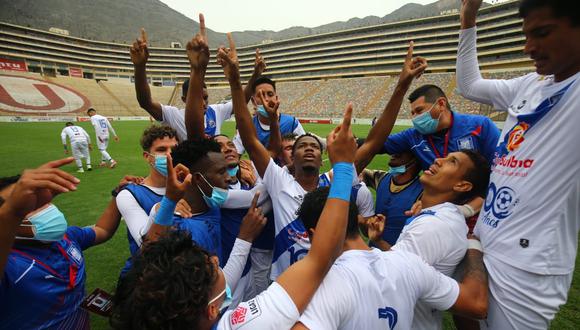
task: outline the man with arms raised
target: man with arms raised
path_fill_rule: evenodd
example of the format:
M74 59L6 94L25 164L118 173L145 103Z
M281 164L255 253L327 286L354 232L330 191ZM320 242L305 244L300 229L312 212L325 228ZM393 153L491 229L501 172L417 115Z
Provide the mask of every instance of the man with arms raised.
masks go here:
M488 320L481 326L492 329L546 329L561 305L565 303L573 274L580 226L580 153L570 151L580 141L580 131L577 126L580 121L579 100L580 96L580 16L576 2L565 0L523 0L520 4L520 15L523 19L523 32L527 38L524 50L534 62L537 71L511 80L483 79L479 71L476 50L476 16L482 0L464 0L461 11L461 27L457 65L457 88L464 97L479 102L491 104L497 109L507 110L508 114L496 151L486 200L475 229L475 234L479 236L485 251L485 263L490 275L490 303Z

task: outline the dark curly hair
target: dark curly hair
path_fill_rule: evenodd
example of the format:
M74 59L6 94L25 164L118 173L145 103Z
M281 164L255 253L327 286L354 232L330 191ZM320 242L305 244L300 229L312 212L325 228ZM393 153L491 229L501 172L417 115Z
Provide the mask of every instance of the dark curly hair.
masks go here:
M193 139L184 141L178 144L173 150L171 155L173 159L173 165L182 164L191 170L201 170L200 165L202 161L207 159L208 153L212 152L221 153L221 147L214 139L201 138L199 139Z
M176 130L168 126L162 125L153 125L144 130L140 142L141 146L144 151L149 151L154 141L158 139L163 139L164 137L175 138L178 136Z
M463 204L468 202L477 197L485 198L489 184L491 169L488 160L481 154L475 151L466 149L459 151L468 156L472 164L465 174L464 179L472 184L472 189L469 191L461 194L455 202L457 204Z
M304 138L306 137L310 137L314 138L317 142L322 153L323 149L324 151L323 145L319 138L316 136L312 134L307 132L299 136L295 139L295 142L292 149L292 154L294 154L294 153L299 141Z
M329 187L320 187L315 190L306 194L300 207L297 214L307 230L316 228L320 217L324 208L329 192ZM358 215L359 213L357 205L351 201L349 207L348 221L346 235L349 238L354 238L359 234L358 225Z
M154 242L146 243L141 252L134 260L134 264L125 277L120 279L114 296L112 300L112 313L110 319L110 325L116 329L196 329L208 303L212 288L217 279L216 265L210 260L210 254L193 243L190 232L180 231L170 231Z

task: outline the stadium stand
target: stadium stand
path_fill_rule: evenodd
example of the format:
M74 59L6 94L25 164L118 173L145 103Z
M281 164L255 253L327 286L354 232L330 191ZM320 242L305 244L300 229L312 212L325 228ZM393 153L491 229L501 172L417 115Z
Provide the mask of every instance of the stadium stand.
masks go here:
M415 41L415 54L428 58L430 66L424 77L413 85L433 83L442 87L457 111L498 116L488 107L467 101L455 94L455 59L458 39L459 21L458 12L438 16L364 27L266 43L258 45L268 64L267 74L277 81L277 88L282 101L282 111L302 117L333 117L340 113L347 101L353 101L359 117L372 118L381 112L391 94L410 40ZM132 84L133 69L129 55L129 45L83 39L16 25L0 22L0 69L15 65L26 72L0 70L0 76L25 76L64 86L85 97L91 105L107 116L144 116L137 103ZM521 20L517 14L517 1L513 0L482 8L478 25L478 50L481 69L494 77L508 77L520 75L523 70L531 70L530 60L523 53L524 37L521 31ZM188 77L189 68L184 49L151 47L147 70L153 96L158 101L181 107L181 82ZM221 70L212 58L206 74L211 104L227 101L230 94ZM253 69L255 45L238 48L242 80L248 79ZM88 105L75 109L70 108L48 111L22 111L21 115L79 112ZM409 109L405 101L400 118L409 118ZM15 111L8 111L0 103L0 114L14 115Z

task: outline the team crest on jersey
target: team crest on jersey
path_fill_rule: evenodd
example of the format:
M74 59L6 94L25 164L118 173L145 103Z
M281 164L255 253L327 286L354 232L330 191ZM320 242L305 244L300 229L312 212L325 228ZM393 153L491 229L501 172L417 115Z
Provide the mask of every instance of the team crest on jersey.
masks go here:
M485 213L484 214L482 219L483 223L495 228L498 226L500 221L508 217L512 214L514 209L519 203L519 199L516 193L512 188L505 186L497 188L493 182L489 186L486 200L483 207Z
M508 133L509 137L507 143L506 148L509 152L517 150L521 144L525 141L524 135L529 128L528 124L524 122L521 122L521 123L517 125Z
M254 319L261 315L261 309L256 299L255 298L248 301L242 305L238 306L230 316L230 323L232 326L240 324L249 322Z
M473 140L471 136L467 136L467 137L462 138L457 141L457 146L459 150L471 150L475 149L474 146Z
M77 265L80 265L82 263L83 259L83 257L81 253L75 246L72 245L67 248L67 253L74 261Z
M207 122L207 126L210 128L215 128L216 126L216 122L213 120L208 120Z

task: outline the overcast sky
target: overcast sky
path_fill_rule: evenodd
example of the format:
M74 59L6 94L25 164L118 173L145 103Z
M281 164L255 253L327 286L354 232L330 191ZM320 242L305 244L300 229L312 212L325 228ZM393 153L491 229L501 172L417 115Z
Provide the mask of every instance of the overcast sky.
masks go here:
M208 28L218 32L224 32L248 30L272 30L277 31L294 26L313 27L337 21L345 21L354 17L362 18L371 15L383 17L407 3L429 4L436 0L415 0L411 1L403 0L194 0L160 0L172 8L197 21L199 12L204 14Z

